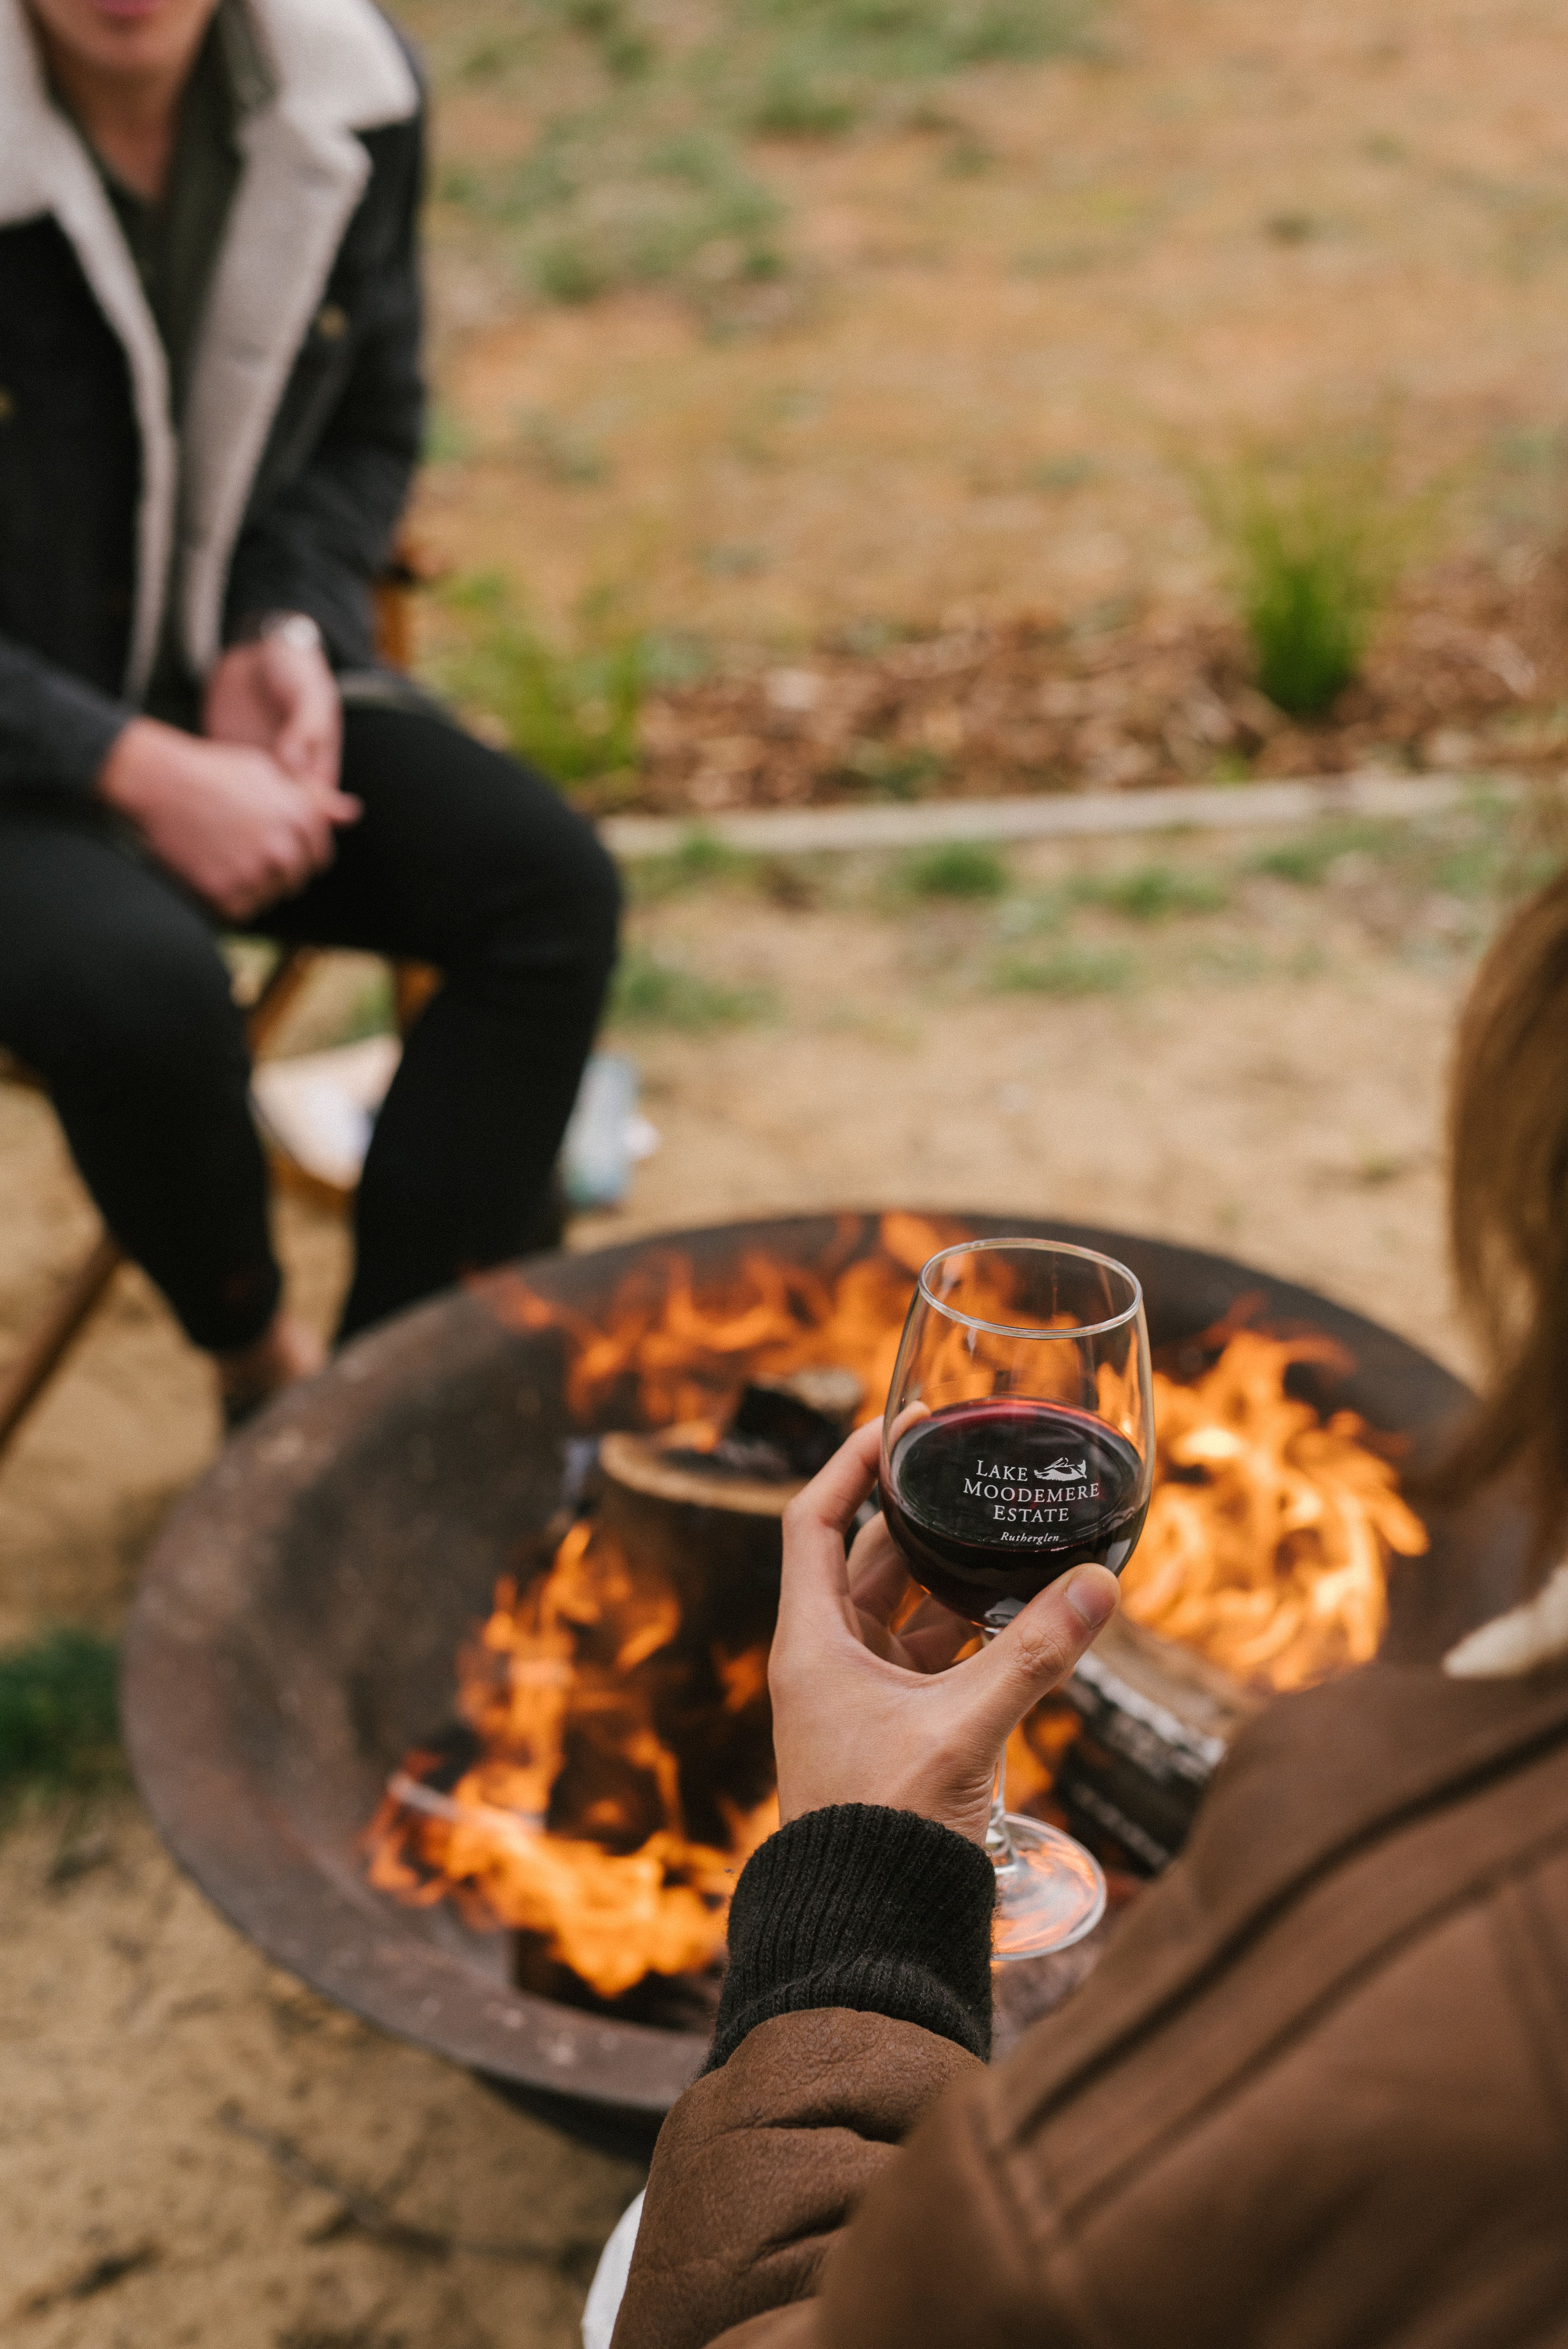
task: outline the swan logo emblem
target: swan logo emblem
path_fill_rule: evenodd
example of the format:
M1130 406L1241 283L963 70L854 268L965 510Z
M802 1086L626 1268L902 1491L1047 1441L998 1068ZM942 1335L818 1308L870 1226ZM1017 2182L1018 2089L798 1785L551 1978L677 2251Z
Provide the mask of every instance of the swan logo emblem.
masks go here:
M1087 1479L1087 1458L1074 1463L1063 1457L1039 1472L1047 1482L1081 1482Z

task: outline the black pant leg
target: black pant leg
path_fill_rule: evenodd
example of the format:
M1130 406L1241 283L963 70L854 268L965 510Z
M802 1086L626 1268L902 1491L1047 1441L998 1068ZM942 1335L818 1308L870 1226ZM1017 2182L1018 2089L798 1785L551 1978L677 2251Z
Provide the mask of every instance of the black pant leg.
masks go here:
M346 712L343 785L365 802L364 819L340 834L335 864L300 895L258 917L258 928L293 938L359 947L434 963L445 980L408 1035L400 1069L377 1123L357 1202L358 1267L341 1327L345 1338L461 1277L523 1252L537 1224L613 968L620 892L614 866L591 829L546 781L428 712L383 707Z
M210 925L179 889L128 849L106 820L13 799L0 805L0 1039L44 1078L77 1163L113 1235L161 1288L194 1343L212 1350L236 1350L258 1338L275 1310L281 1285L268 1235L264 1165L248 1109L249 1064L242 1025Z

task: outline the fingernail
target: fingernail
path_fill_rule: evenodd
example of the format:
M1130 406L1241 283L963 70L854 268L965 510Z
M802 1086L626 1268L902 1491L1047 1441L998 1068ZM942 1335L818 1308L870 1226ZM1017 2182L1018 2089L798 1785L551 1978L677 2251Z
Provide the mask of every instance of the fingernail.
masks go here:
M1077 1571L1068 1579L1065 1595L1071 1609L1088 1628L1098 1630L1109 1619L1118 1604L1119 1586L1115 1578L1103 1567L1087 1567Z

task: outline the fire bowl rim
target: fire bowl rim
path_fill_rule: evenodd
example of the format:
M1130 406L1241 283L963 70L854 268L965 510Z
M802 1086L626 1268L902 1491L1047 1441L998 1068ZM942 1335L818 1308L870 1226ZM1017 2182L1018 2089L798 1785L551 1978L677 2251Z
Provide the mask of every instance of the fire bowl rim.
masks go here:
M354 1342L315 1380L287 1392L229 1444L166 1522L141 1576L126 1629L120 1711L132 1777L168 1849L224 1917L269 1959L376 2028L463 2064L510 2093L563 2116L587 2108L646 2128L662 2116L702 2067L706 2038L582 2012L489 1978L449 1950L397 1930L397 1904L366 1888L353 1899L258 1778L228 1702L237 1669L223 1649L224 1630L244 1620L247 1566L258 1573L270 1537L330 1469L343 1439L428 1376L436 1330L476 1355L495 1347L499 1321L480 1284L416 1306ZM653 1252L743 1249L820 1231L822 1246L853 1220L869 1239L889 1211L951 1219L980 1237L1013 1230L1181 1266L1191 1281L1206 1276L1233 1297L1261 1289L1270 1317L1307 1320L1403 1373L1426 1398L1424 1426L1464 1404L1470 1390L1429 1353L1332 1299L1223 1255L1061 1219L901 1206L750 1218L646 1233L604 1248L523 1258L517 1268L547 1301L562 1268L598 1264L608 1284Z

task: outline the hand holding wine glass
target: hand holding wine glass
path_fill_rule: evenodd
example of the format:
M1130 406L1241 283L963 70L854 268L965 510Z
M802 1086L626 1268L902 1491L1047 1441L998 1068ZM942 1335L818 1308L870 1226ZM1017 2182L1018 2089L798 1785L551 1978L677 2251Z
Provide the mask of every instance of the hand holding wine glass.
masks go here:
M882 1430L873 1423L853 1435L786 1512L783 1584L769 1669L781 1816L785 1821L833 1804L862 1803L911 1810L984 1843L997 1760L1016 1721L1068 1674L1115 1607L1118 1590L1111 1576L1093 1564L1057 1581L982 1651L954 1665L953 1658L973 1637L973 1627L929 1598L895 1632L891 1621L909 1596L909 1574L881 1515L859 1534L846 1557L845 1533L877 1475Z
M923 1588L998 1644L1059 1578L1089 1565L1119 1574L1138 1543L1152 1493L1154 1453L1151 1367L1141 1288L1128 1268L1091 1249L1035 1238L974 1240L937 1252L922 1269L892 1374L882 1431L881 1488L889 1528L912 1576ZM995 1954L1005 1959L1040 1956L1080 1940L1104 1913L1106 1880L1091 1853L1041 1820L1006 1814L999 1769L985 1842L998 1874Z

